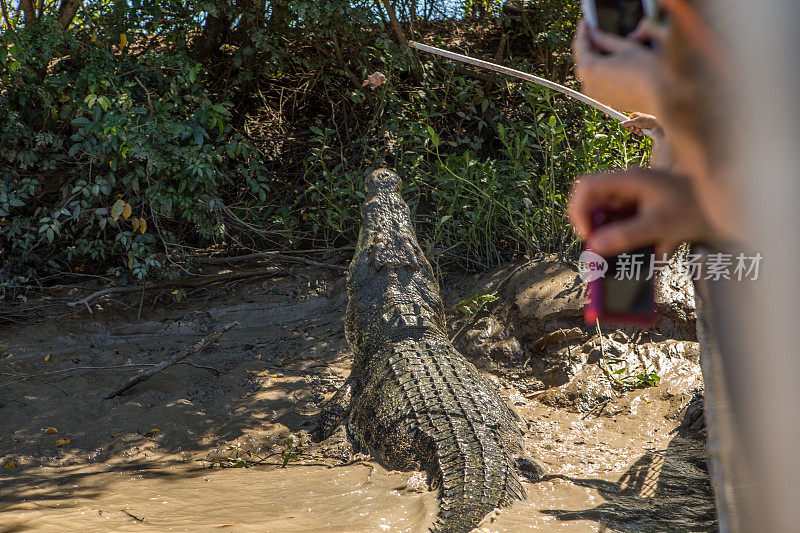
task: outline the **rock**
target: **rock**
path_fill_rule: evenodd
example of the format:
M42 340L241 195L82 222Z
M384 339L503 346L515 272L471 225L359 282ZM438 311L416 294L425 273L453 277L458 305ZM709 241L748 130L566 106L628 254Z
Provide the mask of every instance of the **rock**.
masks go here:
M404 488L405 493L406 492L423 493L429 490L427 481L426 472L416 471L411 474Z
M655 281L655 300L662 317L656 327L657 331L671 338L696 341L696 306L693 284L687 272L687 261L688 247L683 246L679 249L666 267L661 269Z
M519 364L523 362L524 353L520 342L507 331L499 322L496 317L490 315L479 320L472 329L466 332L459 343L459 350L471 359L475 359L488 356L492 360L508 364Z
M531 349L536 350L543 350L549 347L553 346L576 339L583 338L585 333L578 327L570 329L560 329L542 336L531 344Z
M565 261L555 260L547 260L532 263L514 274L503 292L504 298L512 299L514 308L518 311L520 320L530 323L527 333L541 331L541 327L548 323L582 316L584 303L584 287L575 266Z

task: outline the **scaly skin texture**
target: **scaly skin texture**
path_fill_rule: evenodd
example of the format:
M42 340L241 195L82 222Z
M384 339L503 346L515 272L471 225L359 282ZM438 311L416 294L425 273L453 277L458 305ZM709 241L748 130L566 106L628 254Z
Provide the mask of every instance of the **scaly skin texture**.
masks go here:
M382 168L373 172L366 181L367 197L362 209L363 221L349 275L345 333L355 357L350 377L322 411L316 436L318 440L326 438L344 421L350 438L359 449L369 453L390 470L427 470L434 487L440 487L441 506L434 531L463 532L472 530L489 511L526 497L516 470L522 451L522 436L519 421L492 384L452 346L447 337L444 310L433 271L417 242L408 207L400 196L401 182L396 173Z

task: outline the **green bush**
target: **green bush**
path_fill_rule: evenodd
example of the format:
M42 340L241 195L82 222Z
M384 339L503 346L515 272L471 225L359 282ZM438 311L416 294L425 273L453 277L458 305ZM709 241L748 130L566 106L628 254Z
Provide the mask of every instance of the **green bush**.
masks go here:
M206 243L225 233L220 213L230 198L264 201L269 190L254 150L231 126L231 104L213 96L202 86L203 67L185 55L153 52L135 60L125 52L83 42L72 35L41 25L17 34L15 42L0 47L0 105L9 113L0 130L0 245L6 254L1 281L10 286L12 278L41 276L45 271L98 270L98 265L121 277L143 278L164 266L160 254L181 242ZM112 216L111 207L120 199L132 207L129 216Z
M505 102L486 98L479 82L445 73L445 79L426 79L432 90L413 90L407 100L396 86L386 85L370 96L384 112L374 113L385 118L364 129L384 131L384 141L375 146L375 138L366 135L344 147L333 129L312 127L313 146L305 162L304 182L309 184L294 206L304 214L296 223L326 247L353 242L358 232L364 177L369 170L388 163L397 169L404 181L404 194L414 214L423 247L439 264L471 269L489 268L518 254L575 253L579 244L566 218L566 203L573 180L580 174L647 164L649 141L635 140L613 120L535 85L516 84ZM493 131L484 117L496 121L497 132Z
M485 269L520 254L573 253L578 245L564 214L572 180L583 173L647 162L647 143L632 138L610 119L539 87L477 73L458 63L411 53L401 46L377 2L289 0L254 3L212 0L194 3L84 4L68 33L57 28L48 14L0 35L0 104L8 115L0 128L0 299L24 295L25 287L42 285L67 273L114 275L120 283L187 273L186 250L228 245L228 250L352 245L358 233L364 176L377 166L393 166L401 175L423 247L438 267ZM510 34L507 56L519 67L569 82L569 47L578 3L560 0L514 16L501 13L498 2L472 2L461 5L473 22L424 20L404 3L396 4L407 36L447 46L451 35L468 35L481 48L468 53L492 58L504 33ZM361 86L361 80L376 70L387 74L388 82L375 90Z

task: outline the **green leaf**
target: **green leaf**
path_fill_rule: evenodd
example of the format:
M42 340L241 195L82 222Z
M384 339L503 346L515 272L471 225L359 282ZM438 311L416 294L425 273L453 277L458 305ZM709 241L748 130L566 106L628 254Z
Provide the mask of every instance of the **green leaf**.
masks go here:
M72 126L80 127L85 126L91 123L91 121L85 117L77 117L71 121Z
M432 126L428 125L427 128L428 133L435 148L438 148L440 141L440 139L432 127Z
M123 199L118 199L114 204L111 209L111 215L114 220L117 220L122 214L124 210L126 203Z

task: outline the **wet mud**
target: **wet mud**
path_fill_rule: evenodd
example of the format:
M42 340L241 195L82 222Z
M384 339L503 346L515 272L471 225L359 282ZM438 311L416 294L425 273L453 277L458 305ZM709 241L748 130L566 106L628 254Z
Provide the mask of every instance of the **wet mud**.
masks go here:
M328 270L297 267L281 277L239 283L213 293L138 313L137 302L104 305L96 314L0 328L0 532L23 531L424 531L437 512L437 497L415 473L388 472L369 458L353 452L341 431L321 445L309 439L319 409L349 374L350 356L342 329L346 298L343 277ZM527 452L545 465L548 473L540 483L525 483L530 499L488 515L479 531L716 531L716 516L706 468L702 394L691 289L677 278L662 280L658 296L665 318L651 331L601 329L581 323L582 289L573 266L553 260L508 266L477 277L448 276L442 282L452 336L466 324L455 345L496 383L525 420ZM110 400L102 399L136 372L184 350L235 319L241 323L212 346ZM483 291L499 295L473 319L456 305Z

